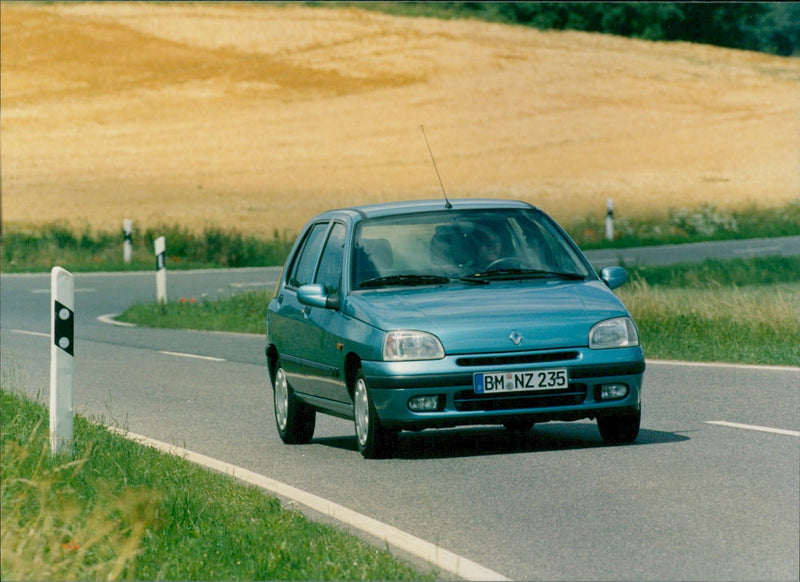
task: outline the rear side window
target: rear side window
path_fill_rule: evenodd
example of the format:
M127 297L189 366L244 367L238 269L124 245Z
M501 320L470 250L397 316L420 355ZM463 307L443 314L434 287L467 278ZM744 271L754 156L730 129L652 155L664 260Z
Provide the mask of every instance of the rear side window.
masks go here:
M314 224L309 230L296 256L291 268L287 283L291 287L297 287L311 282L313 277L315 268L319 254L329 223L325 222Z

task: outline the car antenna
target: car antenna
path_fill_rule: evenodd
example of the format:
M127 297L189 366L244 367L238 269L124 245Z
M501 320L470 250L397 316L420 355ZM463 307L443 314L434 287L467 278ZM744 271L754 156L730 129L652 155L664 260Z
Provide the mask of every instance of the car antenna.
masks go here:
M452 209L452 205L448 199L439 171L426 134L423 125L420 125L428 150L430 155L433 163L436 174L440 184L445 201L445 209Z

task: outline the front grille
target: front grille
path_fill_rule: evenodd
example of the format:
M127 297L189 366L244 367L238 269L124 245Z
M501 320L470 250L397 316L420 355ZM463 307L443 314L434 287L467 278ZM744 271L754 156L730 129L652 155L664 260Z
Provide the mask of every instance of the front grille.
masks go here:
M586 400L587 392L587 385L580 383L570 383L566 390L511 393L486 395L478 394L471 390L464 390L456 392L454 396L454 404L457 411L492 411L518 409L529 409L576 405L581 404Z
M462 357L456 359L457 366L469 367L473 366L482 367L500 365L506 365L553 362L578 359L579 355L578 351L564 351L560 352L555 352L494 356L484 356Z

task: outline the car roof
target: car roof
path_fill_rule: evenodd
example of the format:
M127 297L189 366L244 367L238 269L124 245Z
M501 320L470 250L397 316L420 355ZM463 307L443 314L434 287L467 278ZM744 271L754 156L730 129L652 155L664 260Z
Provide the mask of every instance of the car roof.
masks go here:
M402 214L408 214L446 209L446 201L442 198L430 200L413 200L364 205L342 209L338 212L352 211L364 218L371 218ZM535 207L525 202L512 200L496 199L472 198L474 199L451 199L450 203L453 210L465 210L499 209L503 208L512 209L530 209Z

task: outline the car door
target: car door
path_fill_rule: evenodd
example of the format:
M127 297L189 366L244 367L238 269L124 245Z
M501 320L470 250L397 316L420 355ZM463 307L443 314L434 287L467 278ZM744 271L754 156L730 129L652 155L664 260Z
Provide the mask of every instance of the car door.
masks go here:
M300 303L297 297L297 290L303 285L310 283L322 284L331 295L340 293L346 230L344 223L337 221L325 221L314 224L307 230L302 242L289 264L288 272L276 301L278 306L272 315L270 325L282 363L291 384L296 392L345 403L351 402L344 381L339 372L342 354L338 347L343 318L340 310L307 306Z
M308 356L313 354L314 336L310 331L311 326L308 320L308 309L297 300L297 288L313 281L322 248L330 227L330 220L313 223L307 230L300 245L288 265L287 273L275 301L276 307L270 317L271 334L275 340L282 364L292 386L296 391L315 395L312 370Z
M310 378L314 385L314 394L335 401L349 403L350 399L344 379L341 373L343 355L341 350L342 340L342 329L347 323L348 318L344 316L339 308L306 307L305 312L308 337L305 345L310 350L305 356ZM347 229L344 223L333 221L324 246L313 282L322 285L330 297L339 297L341 293L345 243Z

